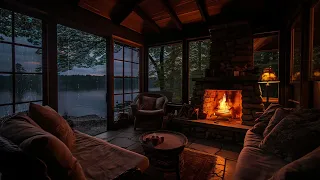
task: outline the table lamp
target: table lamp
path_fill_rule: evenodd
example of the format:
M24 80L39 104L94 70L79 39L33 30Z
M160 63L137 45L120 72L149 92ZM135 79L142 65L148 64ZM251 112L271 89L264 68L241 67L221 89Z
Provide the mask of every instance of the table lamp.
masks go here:
M266 84L266 102L268 106L269 104L269 88L267 88L271 85L269 84L278 83L280 82L277 77L275 73L272 69L271 67L267 67L269 68L264 68L264 69L260 77L260 81L258 83L262 84Z

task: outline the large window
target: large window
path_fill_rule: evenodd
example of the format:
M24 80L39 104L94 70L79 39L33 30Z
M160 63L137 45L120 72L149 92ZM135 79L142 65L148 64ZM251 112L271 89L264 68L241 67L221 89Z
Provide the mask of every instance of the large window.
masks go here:
M191 80L193 79L191 78L199 78L204 77L206 68L209 68L210 58L210 47L211 41L209 39L205 40L195 41L189 42L189 98L193 97L192 96L194 86L195 82Z
M272 36L268 36L254 39L254 63L255 67L258 67L260 72L256 75L260 78L264 71L265 72L274 72L278 79L279 79L279 60L278 41L278 37L279 36L276 35ZM278 93L279 87L278 83L270 83L268 87L268 92L266 91L266 84L262 84L260 85L262 93L263 98L267 97L267 92L269 97L269 102L277 103L278 101Z
M154 47L148 49L149 68L149 72L148 76L149 80L149 91L167 91L173 93L173 97L172 102L182 102L182 45L180 42L179 44L167 45L166 46Z
M117 120L117 116L119 112L126 112L129 110L131 102L134 100L140 91L139 84L139 62L140 58L139 54L140 54L139 48L137 48L126 45L116 42L114 45L114 104L115 120Z
M318 81L320 78L320 3L319 3L315 6L314 11L314 28L313 33L314 31L313 38L313 50L312 73L313 77L317 79Z
M60 25L57 25L57 43L58 57L57 61L58 65L58 110L61 115L74 122L75 128L83 132L91 135L95 135L105 131L107 123L106 118L107 113L106 92L106 39L101 37L97 36L81 31Z
M293 64L291 68L291 81L298 81L300 80L300 76L301 58L301 17L299 17L295 23L293 28L292 31L292 45L293 43L292 50L292 64Z
M42 24L41 20L7 10L0 9L0 72L0 117L14 113L28 110L29 104L31 102L42 104Z

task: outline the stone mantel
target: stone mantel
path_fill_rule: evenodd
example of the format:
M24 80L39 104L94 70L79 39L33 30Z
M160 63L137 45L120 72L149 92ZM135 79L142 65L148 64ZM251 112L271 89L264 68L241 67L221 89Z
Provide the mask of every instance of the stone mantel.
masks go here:
M210 77L196 78L192 78L192 81L201 82L211 82L228 83L244 83L248 82L253 83L258 83L258 78L255 76L246 76L230 77L227 76L223 77Z

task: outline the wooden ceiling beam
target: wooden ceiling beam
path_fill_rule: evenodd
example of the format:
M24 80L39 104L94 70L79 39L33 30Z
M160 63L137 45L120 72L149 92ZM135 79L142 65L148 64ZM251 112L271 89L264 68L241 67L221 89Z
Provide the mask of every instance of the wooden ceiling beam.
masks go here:
M130 13L144 0L118 0L117 3L112 10L110 14L110 17L113 23L119 25L126 17L130 15Z
M138 5L134 10L135 13L139 16L145 21L158 33L160 33L161 29L160 28L153 19L146 14Z
M170 0L161 0L166 10L169 14L171 18L172 19L179 30L182 30L182 24L176 13L172 7L169 1Z
M206 0L196 0L196 3L197 5L202 18L203 22L208 22L209 16L209 15L206 8L205 1Z

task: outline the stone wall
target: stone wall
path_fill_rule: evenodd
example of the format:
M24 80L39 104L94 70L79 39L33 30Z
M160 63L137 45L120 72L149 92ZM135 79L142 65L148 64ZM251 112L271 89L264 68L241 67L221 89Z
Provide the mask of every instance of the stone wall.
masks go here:
M210 65L210 69L212 69L216 72L211 76L217 76L221 75L220 71L221 63L231 66L232 68L237 67L241 68L247 65L253 65L253 38L250 26L246 23L241 22L239 23L228 24L224 25L215 27L212 29L210 29L211 42L211 48L210 52L211 58Z

